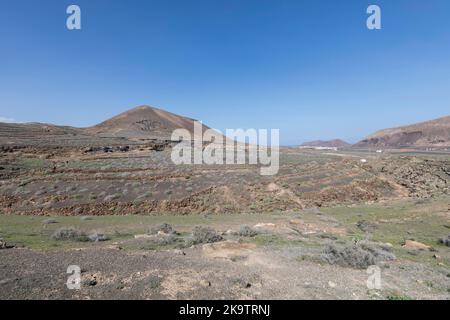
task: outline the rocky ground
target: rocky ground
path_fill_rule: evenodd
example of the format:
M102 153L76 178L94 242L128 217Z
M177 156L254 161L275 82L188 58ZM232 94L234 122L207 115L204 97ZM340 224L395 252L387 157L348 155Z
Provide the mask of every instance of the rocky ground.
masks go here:
M0 216L0 232L6 245L0 252L0 299L298 299L450 299L450 249L442 240L450 231L449 197L424 202L405 201L358 206L345 206L320 210L314 209L299 210L292 213L188 216L162 216L64 217ZM81 270L81 290L67 290L67 267L77 264ZM378 264L381 274L381 289L367 288L367 267ZM77 237L60 238L61 230L74 230L87 236L104 235L104 241L81 240Z

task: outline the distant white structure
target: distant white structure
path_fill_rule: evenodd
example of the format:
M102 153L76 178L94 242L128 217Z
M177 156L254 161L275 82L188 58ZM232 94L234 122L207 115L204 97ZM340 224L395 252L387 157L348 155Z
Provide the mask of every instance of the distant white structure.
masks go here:
M360 162L363 163L367 163L367 159L361 159Z
M376 153L383 153L383 150L379 149L380 150L376 150Z

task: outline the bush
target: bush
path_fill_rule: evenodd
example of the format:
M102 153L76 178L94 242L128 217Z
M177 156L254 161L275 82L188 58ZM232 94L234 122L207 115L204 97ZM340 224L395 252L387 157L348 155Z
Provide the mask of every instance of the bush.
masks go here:
M93 233L88 236L89 241L96 242L106 241L109 240L109 236L108 238L105 234L99 233Z
M177 238L175 234L171 234L169 235L159 236L152 239L153 240L151 241L160 246L165 246L173 244L176 242L177 242Z
M237 233L237 235L238 235L242 237L253 237L257 235L258 235L258 231L255 230L249 226L245 225L242 225Z
M350 267L358 269L365 269L372 265L375 265L381 262L395 260L395 255L391 253L390 248L367 243L362 243L355 245L348 245L343 247L339 247L333 244L327 246L322 253L322 259L332 265L336 264L345 267Z
M165 223L158 225L151 228L148 233L153 235L157 234L161 232L165 234L172 235L172 234L175 235L177 234L176 230L169 224Z
M450 247L450 235L447 235L449 236L443 238L439 240L439 244L440 243L446 246Z
M15 247L15 245L7 243L6 242L3 238L0 237L0 249L10 249Z
M5 249L6 247L6 241L3 240L3 238L0 238L0 249Z
M376 225L367 221L363 220L359 221L358 221L356 225L361 231L366 232L373 232L377 227Z
M155 289L159 287L160 287L162 280L162 279L156 276L151 276L148 281L149 283L150 288Z
M145 250L157 250L161 248L161 247L172 246L178 246L178 243L181 247L183 244L175 234L172 234L168 235L155 235L141 243L140 249Z
M74 241L89 241L89 239L84 232L81 231L72 227L68 228L62 228L57 230L53 233L51 237L53 240Z
M213 229L208 227L196 226L193 230L191 238L191 244L212 243L217 242L223 240L223 237L219 234Z

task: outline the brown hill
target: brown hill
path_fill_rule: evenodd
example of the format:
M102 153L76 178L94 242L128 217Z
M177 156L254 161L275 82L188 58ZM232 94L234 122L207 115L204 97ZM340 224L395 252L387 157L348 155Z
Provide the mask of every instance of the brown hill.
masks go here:
M350 146L350 144L344 141L339 139L334 139L336 140L331 140L325 141L319 140L307 142L304 143L300 146L317 147L322 147L341 148Z
M65 126L61 126L49 124L41 123L6 123L0 122L0 136L22 137L43 136L61 135L72 134L80 134L81 130L73 127Z
M186 129L193 134L194 128L194 119L180 116L163 110L148 106L140 106L120 114L93 127L85 128L85 132L90 134L120 137L125 137L131 139L136 138L140 139L147 138L159 138L170 139L172 132L176 129ZM203 130L209 128L203 125Z
M68 137L71 139L83 134L83 130L67 126L59 126L50 124L38 123L4 123L0 122L0 145L21 145L25 144L30 145L35 145L44 142L49 142L57 140L60 141Z
M450 116L416 124L394 128L381 130L367 137L363 140L357 143L354 147L366 148L369 147L389 147L393 148L412 147L424 148L425 147L434 147L439 148L446 147L450 147Z
M157 139L170 140L172 133L175 129L185 129L192 133L192 138L194 138L194 119L184 117L159 109L147 106L140 106L120 114L95 126L84 128L77 128L73 127L39 123L4 123L0 122L0 145L87 145L111 145L124 143L124 139L138 141L150 139ZM203 125L202 130L210 129L207 126Z

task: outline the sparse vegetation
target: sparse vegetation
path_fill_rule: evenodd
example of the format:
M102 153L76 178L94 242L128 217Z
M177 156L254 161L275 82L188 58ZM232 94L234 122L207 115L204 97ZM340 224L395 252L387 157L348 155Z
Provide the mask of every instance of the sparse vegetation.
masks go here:
M247 225L241 225L237 233L238 236L245 237L253 237L257 235L258 235L259 232L251 227Z
M0 249L9 249L14 248L14 245L7 243L6 242L3 238L0 238Z
M212 243L217 242L223 240L223 237L219 234L213 229L209 227L198 226L194 227L189 243L194 245L197 244L208 243Z
M446 246L450 247L450 235L446 236L448 237L444 237L440 239L439 238L439 243L440 243Z
M53 240L64 241L78 241L82 242L89 241L89 239L85 233L73 227L68 227L70 228L61 228L57 230L53 233L51 237Z
M387 298L385 299L390 300L415 300L409 296L400 294L392 294L385 297Z
M100 242L109 240L109 237L102 233L98 233L97 232L90 234L88 237L89 241L96 242Z
M358 220L357 224L356 224L359 229L364 232L372 232L376 229L376 225L367 221L363 220L359 221Z
M184 246L184 242L177 235L173 234L157 234L159 235L154 235L152 238L146 239L142 242L140 242L139 247L142 250L158 250L172 248L181 248Z
M151 276L148 281L151 289L156 289L160 287L162 280L160 277L156 276Z
M177 233L175 229L169 224L165 223L158 225L151 228L148 233L152 235L155 235L161 233L169 235L176 235Z
M365 269L371 265L375 265L381 262L395 260L395 255L391 253L389 248L373 244L360 242L361 243L344 246L343 247L332 244L327 245L322 254L323 259L330 264L359 269Z

